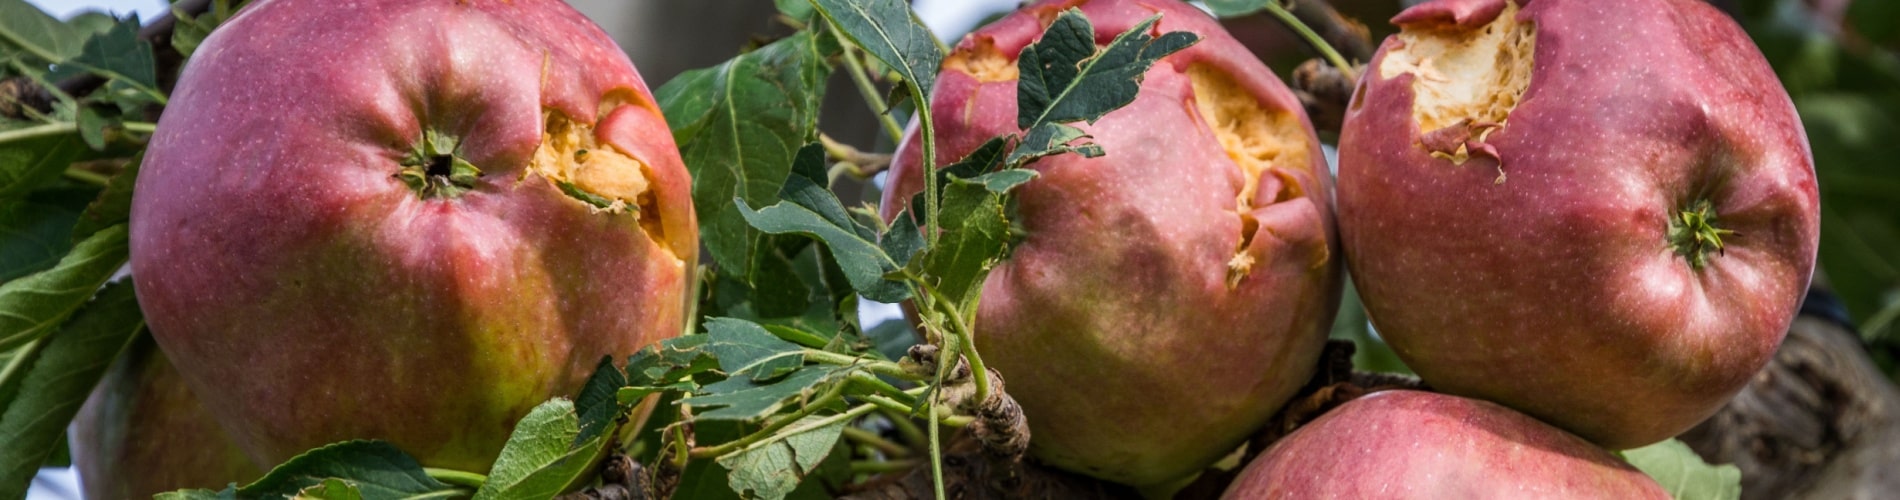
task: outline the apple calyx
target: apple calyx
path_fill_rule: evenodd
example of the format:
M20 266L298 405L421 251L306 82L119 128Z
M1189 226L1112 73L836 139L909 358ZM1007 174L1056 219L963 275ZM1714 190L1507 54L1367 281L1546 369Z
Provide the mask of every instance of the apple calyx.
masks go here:
M403 167L395 176L423 199L453 199L474 188L482 174L481 170L454 153L458 139L432 130L425 130L419 147L404 158L400 163Z
M1670 219L1667 234L1670 248L1687 259L1693 269L1700 269L1707 265L1709 255L1712 251L1718 254L1723 253L1722 236L1735 234L1735 231L1721 228L1716 224L1717 218L1710 202L1706 199L1698 200L1682 211L1675 217Z

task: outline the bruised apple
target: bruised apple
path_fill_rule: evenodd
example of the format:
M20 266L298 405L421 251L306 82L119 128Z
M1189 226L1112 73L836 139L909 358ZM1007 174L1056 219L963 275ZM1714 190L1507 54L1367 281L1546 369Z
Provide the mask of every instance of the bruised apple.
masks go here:
M131 256L141 306L159 343L195 392L257 463L275 464L311 448L348 439L385 439L431 467L486 471L519 417L549 397L573 394L604 356L622 356L682 330L688 273L696 261L697 232L688 192L690 182L667 127L636 69L604 32L562 2L549 0L479 0L455 2L274 0L254 4L209 37L186 68L150 145L133 201Z
M86 498L108 500L151 498L156 494L183 489L221 490L230 483L246 484L262 475L263 471L238 449L152 341L143 337L116 361L77 414L70 431L74 463Z
M1471 399L1419 391L1399 390L1374 393L1346 403L1274 444L1251 462L1222 496L1234 500L1343 498L1366 499L1593 498L1635 500L1672 498L1654 480L1608 452L1576 436L1499 405Z
M1771 358L1796 311L1813 269L1818 235L1818 198L1810 151L1789 98L1760 54L1734 22L1704 2L1693 0L1442 0L1412 7L1392 19L1403 31L1386 40L1368 67L1345 119L1339 147L1339 220L1349 268L1373 324L1403 360L1433 387L1448 393L1498 402L1561 427L1614 450L1642 446L1678 434L1712 414Z
M1180 1L1096 0L1044 2L1028 6L964 38L946 59L930 102L938 129L938 166L954 161L999 134L1017 133L1017 55L1064 9L1078 8L1091 19L1100 45L1151 16L1162 14L1154 32L1191 31L1203 40L1158 62L1147 72L1135 101L1092 124L1076 123L1106 150L1106 156L1059 155L1029 164L1040 176L1019 190L1017 222L1024 231L1009 256L987 277L976 315L976 342L986 361L1009 377L1008 391L1022 406L1032 430L1031 452L1046 463L1135 486L1158 486L1191 475L1231 451L1308 381L1329 328L1341 288L1330 214L1330 182L1318 144L1298 102L1277 78L1205 14ZM921 188L925 167L914 130L900 147L882 207L888 220Z

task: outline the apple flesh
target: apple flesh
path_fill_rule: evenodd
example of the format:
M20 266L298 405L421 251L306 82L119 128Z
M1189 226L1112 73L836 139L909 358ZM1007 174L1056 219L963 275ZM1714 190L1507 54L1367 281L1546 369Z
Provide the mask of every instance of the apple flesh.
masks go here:
M235 445L151 340L140 340L114 364L81 408L70 429L73 459L86 498L113 500L152 497L156 494L183 489L221 490L230 483L245 484L261 476L263 472Z
M1104 157L1054 156L1029 164L1041 176L1019 189L1017 222L1027 232L986 280L975 323L977 345L986 362L1008 376L1008 391L1022 406L1032 431L1031 452L1045 463L1135 486L1157 486L1189 476L1231 451L1310 379L1342 287L1330 211L1330 183L1317 140L1298 102L1276 77L1205 14L1182 2L1092 1L1041 2L1028 6L964 38L947 58L930 102L938 128L938 166L957 160L993 136L1017 132L1016 57L1064 8L1078 8L1091 19L1099 45L1159 12L1156 33L1187 30L1203 37L1199 43L1160 61L1148 71L1135 101L1092 124L1076 123L1107 151ZM914 129L899 148L882 206L887 221L920 189L925 169Z
M574 393L604 356L620 357L680 332L698 244L687 175L663 118L642 79L620 49L592 23L560 1L456 2L280 0L253 5L209 37L187 66L149 147L133 203L131 257L140 303L160 345L234 438L258 463L275 464L311 448L348 439L386 439L431 467L486 471L519 417L544 400Z
M1680 433L1712 414L1770 359L1795 313L1813 269L1818 235L1818 200L1811 156L1791 102L1757 49L1731 20L1703 2L1688 0L1436 1L1412 7L1393 19L1403 32L1386 40L1364 74L1345 120L1339 147L1339 220L1349 268L1374 326L1402 359L1436 390L1505 404L1615 450L1643 446Z
M1297 499L1320 498L1393 499L1557 498L1668 499L1672 497L1653 480L1610 453L1574 435L1507 408L1488 402L1422 391L1398 390L1372 393L1337 407L1271 446L1248 465L1222 496L1227 499Z

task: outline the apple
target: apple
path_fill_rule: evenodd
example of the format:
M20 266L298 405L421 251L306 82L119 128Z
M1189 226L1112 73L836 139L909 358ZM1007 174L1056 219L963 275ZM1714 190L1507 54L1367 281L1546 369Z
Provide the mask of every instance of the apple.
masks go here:
M519 418L548 398L573 394L605 356L623 357L652 342L681 334L698 244L687 171L649 90L623 52L595 25L560 1L458 2L275 0L252 5L209 37L186 68L151 141L132 204L131 261L140 303L159 344L235 440L258 463L275 464L314 447L349 439L385 439L430 466L485 472Z
M963 38L946 58L930 101L938 129L938 166L951 163L999 134L1017 133L1016 57L1063 9L1078 8L1092 21L1098 45L1160 12L1155 32L1196 32L1202 41L1153 65L1133 102L1092 124L1076 123L1106 150L1106 156L1059 155L1029 164L1041 175L1018 190L1016 220L1025 232L984 283L975 321L975 341L986 362L1009 378L1008 393L1021 404L1032 431L1031 454L1051 465L1130 485L1154 488L1190 476L1233 450L1311 378L1343 286L1330 210L1331 183L1318 142L1297 100L1276 77L1207 15L1185 3L1098 0L1043 2L1023 8ZM921 187L925 168L914 129L898 149L881 207L889 221Z
M1728 17L1703 2L1691 0L1434 1L1412 7L1392 19L1402 32L1386 40L1366 70L1347 112L1339 146L1339 222L1349 270L1375 328L1411 368L1435 389L1507 405L1615 450L1638 447L1678 434L1714 413L1772 357L1796 311L1811 275L1818 241L1818 196L1811 155L1791 101L1756 47Z
M1421 391L1395 390L1373 393L1345 403L1272 445L1249 463L1222 496L1227 499L1324 498L1384 499L1495 498L1671 499L1655 481L1617 457L1579 437L1502 406L1478 400Z
M117 360L81 408L70 429L73 459L87 499L151 498L156 494L183 489L221 490L230 483L247 484L264 473L234 444L151 340L140 340Z

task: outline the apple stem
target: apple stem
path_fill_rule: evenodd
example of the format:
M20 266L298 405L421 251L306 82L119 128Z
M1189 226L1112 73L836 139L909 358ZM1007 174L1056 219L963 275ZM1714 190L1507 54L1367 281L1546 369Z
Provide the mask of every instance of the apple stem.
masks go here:
M1723 236L1736 234L1734 230L1723 229L1716 225L1717 217L1710 201L1703 199L1695 202L1688 208L1681 211L1669 221L1667 236L1670 248L1687 259L1693 269L1700 269L1706 266L1711 252L1721 255L1724 251Z
M1321 36L1300 20L1276 0L1270 0L1265 3L1265 10L1307 42L1311 46L1325 59L1351 81L1356 81L1358 73L1346 59Z

